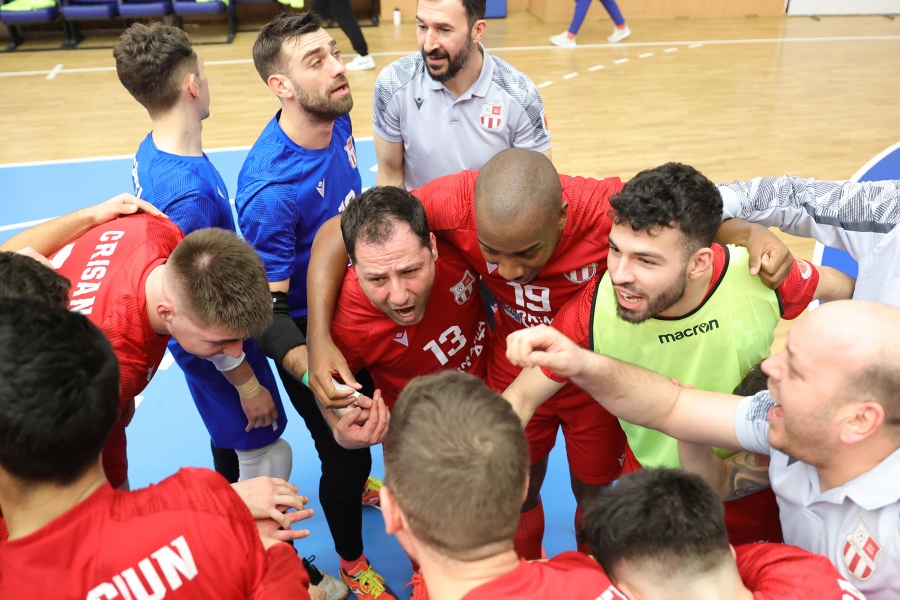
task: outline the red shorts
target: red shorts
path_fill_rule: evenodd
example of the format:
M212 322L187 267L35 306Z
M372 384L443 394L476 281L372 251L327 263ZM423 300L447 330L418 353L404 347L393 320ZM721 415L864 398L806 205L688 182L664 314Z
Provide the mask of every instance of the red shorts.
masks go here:
M102 457L103 467L107 478L111 486L115 489L119 488L127 479L128 464L126 448L126 439L125 428L121 420L117 420L102 452Z
M724 503L725 513L725 520L730 542L733 546L750 543L766 542L777 543L783 542L779 508L773 491L769 488L741 498ZM629 446L627 447L623 475L644 467L635 458Z

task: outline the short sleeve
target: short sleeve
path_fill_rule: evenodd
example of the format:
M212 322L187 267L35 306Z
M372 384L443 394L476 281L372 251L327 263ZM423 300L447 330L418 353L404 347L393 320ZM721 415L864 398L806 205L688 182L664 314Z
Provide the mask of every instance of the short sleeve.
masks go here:
M220 214L216 200L197 190L196 194L184 195L171 200L161 209L186 235L196 230L218 226Z
M552 327L561 332L582 348L589 349L591 332L590 316L592 303L600 278L596 277L594 281L580 290L576 295L567 302L553 320ZM545 367L541 367L542 372L549 378L559 383L565 383L568 379L558 375Z
M819 271L814 265L800 258L795 258L792 269L785 281L776 289L782 308L782 318L790 320L799 317L814 298L819 283Z
M373 97L373 128L376 134L390 142L399 142L403 141L400 125L400 98L391 84L392 66L389 66L382 70L376 81Z
M551 147L550 134L547 128L547 124L544 106L540 97L536 90L537 97L535 111L538 111L539 119L535 120L529 113L523 111L517 125L513 144L515 148L532 150L539 152L545 152Z
M769 455L771 451L768 439L769 424L766 417L769 409L776 404L768 390L764 390L754 396L746 397L739 403L735 418L735 431L739 443L745 450L762 454Z
M308 591L309 579L307 572L293 547L286 543L278 543L269 547L266 552L268 565L262 581L252 595L250 600L308 600L310 596Z
M522 116L517 126L514 142L514 147L542 152L550 148L550 134L546 127L545 114L545 108L537 86L528 76L501 59L493 55L494 69L492 82L510 96L512 100L519 106L522 112Z
M296 228L299 217L296 210L297 198L297 186L287 184L257 182L252 185L259 188L243 202L238 203L239 212L238 216L241 232L246 240L257 250L263 262L269 281L280 281L290 278L293 273L296 244Z

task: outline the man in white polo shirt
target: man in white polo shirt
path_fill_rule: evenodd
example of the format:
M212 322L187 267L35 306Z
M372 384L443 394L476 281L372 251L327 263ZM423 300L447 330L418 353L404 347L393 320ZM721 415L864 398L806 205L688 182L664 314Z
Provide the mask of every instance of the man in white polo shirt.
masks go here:
M487 26L484 20L486 0L419 0L416 18L419 51L393 62L378 75L373 98L374 139L378 164L377 185L392 185L410 190L420 187L438 177L466 170L479 170L499 151L514 147L542 152L551 159L550 138L541 97L535 85L527 76L504 61L488 54L480 42Z
M827 556L839 571L871 600L892 600L900 597L900 390L900 308L859 300L828 303L798 321L790 332L784 350L763 362L763 370L769 377L769 390L747 398L682 388L663 376L580 348L556 330L545 326L517 331L509 336L507 355L513 363L528 367L543 366L571 379L618 417L690 442L771 455L770 477L780 508L785 543Z

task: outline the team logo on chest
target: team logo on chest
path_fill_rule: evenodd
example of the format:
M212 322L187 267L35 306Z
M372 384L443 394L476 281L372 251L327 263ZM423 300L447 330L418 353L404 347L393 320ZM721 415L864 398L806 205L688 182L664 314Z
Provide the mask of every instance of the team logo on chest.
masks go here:
M480 122L483 127L488 130L498 129L501 125L503 120L503 114L502 105L482 104L480 116Z
M466 270L461 280L449 289L454 295L456 303L460 305L464 304L471 297L474 290L476 279L472 273L468 270Z
M571 282L580 285L592 279L596 275L597 271L598 263L594 262L581 268L567 272L563 275Z
M354 145L352 136L347 138L347 143L344 147L344 149L347 153L351 167L356 168L357 166L357 158L356 151Z
M876 570L876 560L878 556L884 549L876 540L861 517L855 529L846 536L843 552L843 560L850 574L861 581L869 580Z

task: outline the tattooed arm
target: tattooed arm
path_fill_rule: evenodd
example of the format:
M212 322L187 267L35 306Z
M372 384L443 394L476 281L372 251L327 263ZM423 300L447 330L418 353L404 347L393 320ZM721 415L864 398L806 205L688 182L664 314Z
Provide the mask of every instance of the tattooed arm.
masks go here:
M679 458L684 470L700 475L724 501L734 500L770 487L768 472L769 456L747 452L740 452L724 460L720 457L708 446L678 441Z

